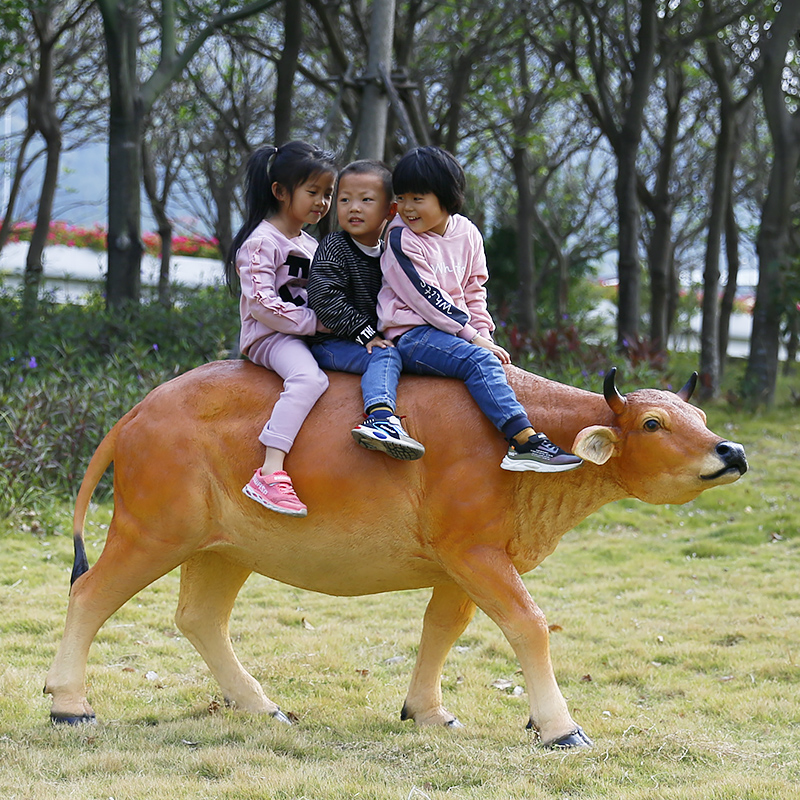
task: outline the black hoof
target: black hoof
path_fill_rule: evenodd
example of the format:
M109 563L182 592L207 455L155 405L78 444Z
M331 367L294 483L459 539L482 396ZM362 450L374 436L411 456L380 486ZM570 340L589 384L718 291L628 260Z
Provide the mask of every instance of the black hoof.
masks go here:
M84 724L92 725L96 724L96 718L94 714L90 715L68 715L55 713L51 712L50 717L52 723L56 725L70 725L74 726Z
M589 748L593 746L592 742L579 726L575 730L564 736L545 745L549 749Z
M270 716L277 721L290 726L294 724L292 720L286 713L279 709Z

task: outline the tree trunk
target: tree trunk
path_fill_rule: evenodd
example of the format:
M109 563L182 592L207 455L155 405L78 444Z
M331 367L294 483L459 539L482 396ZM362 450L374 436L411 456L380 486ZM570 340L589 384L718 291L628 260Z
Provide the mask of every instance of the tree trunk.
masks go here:
M519 283L519 325L524 334L534 334L538 327L536 288L536 274L533 251L533 232L531 222L533 218L533 196L531 190L527 151L524 147L518 147L513 151L512 164L518 196L517 215L517 259Z
M656 201L653 232L648 250L648 262L651 294L650 303L650 348L653 353L663 352L667 348L670 325L670 287L672 282L670 273L674 266L672 234L672 205L668 198L661 198L667 202Z
M644 121L644 114L655 68L657 16L655 0L641 0L641 20L637 38L638 49L633 60L632 85L623 123L614 144L618 167L615 189L619 220L618 246L619 250L618 276L619 280L617 342L617 347L623 349L635 345L639 337L640 295L639 233L640 229L640 212L637 193L636 157L639 149Z
M727 359L729 340L730 321L733 311L738 282L738 275L740 263L739 248L739 230L735 215L735 211L731 196L730 195L725 216L725 240L727 271L727 281L721 300L719 316L719 351L720 381L724 375Z
M212 190L217 210L215 225L215 235L219 243L219 247L223 260L227 258L233 239L232 207L233 207L235 189L239 181L237 177L227 181L215 191Z
M618 214L618 306L617 347L622 350L635 346L639 337L640 294L640 267L638 254L640 222L640 213L636 185L637 180L635 162L637 146L623 147L617 154L618 172L615 184L615 190Z
M165 176L163 195L158 193L158 180L154 163L146 143L142 144L142 174L144 186L156 224L161 243L161 250L159 276L157 290L159 303L166 308L171 307L170 284L170 265L171 259L173 226L166 212L166 198L170 189L171 180L169 175Z
M748 362L742 392L751 402L773 404L777 379L781 320L785 315L783 270L785 265L791 220L791 204L794 198L794 183L800 157L800 118L792 116L787 107L782 82L782 75L789 43L800 22L800 0L784 0L762 48L760 81L766 114L772 139L774 154L757 242L759 262L759 277L753 314L753 325Z
M170 287L170 271L172 247L172 242L173 226L165 215L159 220L158 231L161 242L161 251L158 286L158 300L159 304L166 308L172 307L172 301Z
M648 265L650 280L650 348L652 353L660 353L666 350L671 323L670 308L670 272L674 266L672 232L674 205L673 197L670 187L675 150L679 136L680 110L685 84L682 64L670 64L666 72L664 99L667 109L663 139L660 148L655 189L647 198L654 221L653 231L648 252Z
M30 320L35 316L38 305L38 298L43 276L43 255L49 231L55 192L57 186L62 143L59 125L55 128L47 131L47 160L40 195L36 222L27 254L23 282L22 314L24 320Z
M783 374L787 376L792 374L795 363L797 359L798 350L798 346L800 338L800 309L796 309L790 316L788 324L787 357L785 364L784 362Z
M17 198L18 198L24 176L35 159L28 165L24 164L27 147L34 135L34 130L28 125L18 151L15 165L14 174L2 223L0 227L0 251L3 249L9 238L14 220L14 212Z
M358 131L358 158L382 160L384 156L389 105L389 100L382 76L391 72L395 9L395 0L373 0L370 26L369 51Z
M292 105L294 80L302 41L303 3L296 0L284 0L284 45L277 67L277 80L274 117L274 141L277 146L290 141L292 128Z
M481 52L481 48L477 48L474 54L472 51L462 52L457 59L453 73L450 78L450 87L448 99L449 105L447 116L446 135L440 145L449 151L455 153L459 140L460 129L459 125L463 110L464 100L467 94L474 64Z
M138 18L132 0L121 0L114 8L115 15L110 19L104 3L100 5L103 17L107 53L110 96L108 178L108 235L107 244L108 262L106 301L108 307L117 309L130 302L138 303L140 298L142 242L140 236L141 141L143 122L136 69L138 29Z
M28 250L23 280L22 315L26 321L32 320L36 313L43 272L43 255L49 231L55 193L57 185L62 144L61 126L53 100L53 68L54 44L52 18L47 9L32 12L36 17L40 54L40 62L35 84L29 102L29 115L33 128L41 134L46 144L46 164L40 192L36 223Z
M668 340L673 331L678 308L681 288L679 281L679 277L675 268L675 255L673 246L670 253L670 261L668 269L668 278L667 291L668 295L667 318L668 322L667 339Z
M715 147L715 159L704 267L699 371L700 399L707 400L717 396L719 392L722 369L721 364L726 354L720 347L719 335L720 321L719 285L722 235L726 227L727 213L731 203L732 174L736 142L735 136L736 114L729 80L720 51L719 41L715 37L706 44L708 59L719 94L719 131ZM714 12L708 4L704 9L704 17L710 21Z

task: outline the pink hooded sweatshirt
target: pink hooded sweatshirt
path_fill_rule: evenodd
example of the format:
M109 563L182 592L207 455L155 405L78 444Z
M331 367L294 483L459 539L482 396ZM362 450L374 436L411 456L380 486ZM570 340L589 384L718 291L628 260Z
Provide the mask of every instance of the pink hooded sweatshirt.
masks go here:
M240 312L241 320L240 349L245 356L254 343L276 332L299 336L312 335L316 332L317 321L315 313L308 307L306 289L311 261L318 245L317 241L303 230L299 237L289 239L265 219L254 230L237 252L236 264L241 284Z
M450 217L443 235L432 233L416 234L407 227L400 217L396 217L388 228L386 249L381 258L383 282L378 298L378 312L380 329L387 338L394 339L414 327L428 325L470 341L478 334L490 339L495 326L487 309L485 284L488 274L482 237L476 226L464 216L456 214Z

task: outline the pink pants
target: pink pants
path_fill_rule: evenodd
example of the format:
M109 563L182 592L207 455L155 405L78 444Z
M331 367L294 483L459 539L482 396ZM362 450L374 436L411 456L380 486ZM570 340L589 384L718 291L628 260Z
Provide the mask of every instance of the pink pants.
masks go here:
M318 365L304 341L296 336L279 333L274 333L254 344L246 355L251 361L276 372L284 381L284 388L275 404L270 418L259 436L259 441L266 446L275 448L288 453L305 419L318 399L328 387L328 378Z

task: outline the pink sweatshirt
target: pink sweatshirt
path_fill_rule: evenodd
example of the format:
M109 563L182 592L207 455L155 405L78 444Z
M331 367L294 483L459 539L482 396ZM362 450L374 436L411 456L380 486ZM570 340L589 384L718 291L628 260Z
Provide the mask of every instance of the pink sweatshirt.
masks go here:
M240 314L241 318L240 351L246 355L254 343L277 332L298 336L311 335L316 332L317 321L315 313L307 306L306 284L308 279L310 264L318 244L316 240L304 231L297 238L289 239L268 221L264 220L254 230L237 252L236 265L241 284Z
M394 338L417 326L428 325L470 341L478 334L490 338L495 326L487 309L485 285L488 275L482 237L476 226L463 215L451 215L443 235L433 233L415 234L396 216L387 231L387 247L381 258L383 282L378 298L379 327L387 338Z

